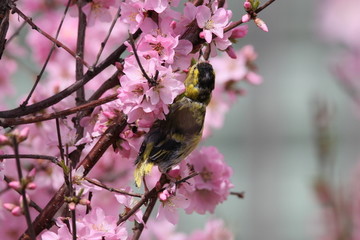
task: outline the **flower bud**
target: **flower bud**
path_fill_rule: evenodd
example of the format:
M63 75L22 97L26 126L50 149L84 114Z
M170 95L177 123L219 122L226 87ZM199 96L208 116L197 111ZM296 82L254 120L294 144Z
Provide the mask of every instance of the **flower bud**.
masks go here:
M35 176L36 172L36 168L32 168L32 170L28 172L27 177L33 179Z
M76 204L74 202L70 202L68 205L68 208L71 210L75 210Z
M15 216L21 216L22 214L22 210L20 206L16 206L16 207L12 209L11 213Z
M254 21L257 26L262 30L266 32L268 32L268 28L264 21L263 20L259 18L255 18L255 19Z
M8 186L13 189L18 190L22 189L21 188L21 185L19 181L12 181L8 183Z
M0 145L8 145L10 142L7 136L4 135L0 135Z
M252 8L252 6L250 2L246 1L245 3L244 1L243 7L244 5L244 9L247 11L250 11Z
M229 46L226 50L226 52L230 58L235 59L237 59L237 56L233 47L231 46Z
M87 206L89 206L91 202L87 199L85 198L81 198L79 202L79 204Z
M18 142L21 142L26 140L29 134L29 129L30 128L26 127L25 128L21 130L18 136Z
M3 207L9 211L11 211L17 206L15 204L11 203L5 203L4 202Z
M33 182L29 182L31 183L28 183L26 188L30 190L32 190L36 189L37 185Z
M244 23L248 22L251 18L252 17L248 14L246 14L241 17L243 18L241 18L243 23Z

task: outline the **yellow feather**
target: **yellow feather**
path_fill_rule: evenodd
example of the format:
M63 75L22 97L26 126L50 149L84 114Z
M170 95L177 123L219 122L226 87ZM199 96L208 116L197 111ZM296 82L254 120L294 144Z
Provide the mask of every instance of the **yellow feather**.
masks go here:
M135 183L138 188L139 186L140 188L143 177L151 172L152 168L154 165L153 163L141 162L137 165L137 166L134 173Z
M153 143L148 143L144 152L143 156L141 160L138 164L136 168L134 173L135 183L137 187L139 187L141 186L142 178L146 175L150 173L152 168L154 164L152 163L148 163L147 160L153 147Z

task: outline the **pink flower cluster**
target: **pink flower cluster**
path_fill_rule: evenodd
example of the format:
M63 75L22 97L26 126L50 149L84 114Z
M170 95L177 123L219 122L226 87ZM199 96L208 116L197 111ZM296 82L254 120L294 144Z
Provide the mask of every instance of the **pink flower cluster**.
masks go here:
M170 223L176 224L178 220L178 213L177 209L182 208L189 214L196 212L200 214L204 214L207 212L213 213L216 206L227 198L233 185L230 181L230 178L232 174L232 169L225 163L223 155L214 147L203 147L200 149L195 151L185 160L180 164L180 168L174 169L168 174L176 179L180 179L189 175L194 172L199 174L179 186L169 185L163 192L159 194L159 198L162 204L159 208L158 218L163 219L167 219Z

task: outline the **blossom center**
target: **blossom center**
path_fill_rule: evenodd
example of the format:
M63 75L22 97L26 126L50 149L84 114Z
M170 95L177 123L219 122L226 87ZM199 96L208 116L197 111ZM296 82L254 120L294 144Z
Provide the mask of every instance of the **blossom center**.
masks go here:
M151 43L149 44L151 45L153 50L158 52L159 55L161 55L163 50L164 50L164 48L161 43L155 43L157 44Z
M134 21L135 23L136 20L137 12L131 12L133 13L129 14L129 17L130 21Z
M102 4L99 2L93 2L93 4L91 6L92 11L96 12L99 11L100 11L101 8L103 8Z
M204 167L200 174L200 175L205 183L206 182L213 180L212 179L212 177L213 173L209 171L208 171L206 167Z
M205 27L204 28L208 30L209 30L214 28L214 23L212 19L210 19L205 23Z

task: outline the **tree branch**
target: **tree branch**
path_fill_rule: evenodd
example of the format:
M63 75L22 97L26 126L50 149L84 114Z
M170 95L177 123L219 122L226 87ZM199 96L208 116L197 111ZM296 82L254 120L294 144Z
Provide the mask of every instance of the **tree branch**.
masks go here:
M44 109L57 103L71 94L84 85L96 76L106 68L110 65L115 63L119 58L121 54L125 51L127 47L123 44L107 57L107 58L94 68L87 71L84 76L82 80L76 82L60 92L48 98L28 106L24 107L20 107L10 110L0 111L0 118L11 118L24 116L33 113L37 112ZM135 34L133 34L134 38L139 36L142 30L138 30Z
M19 154L17 155L21 158L38 159L48 160L56 164L57 165L59 164L58 159L57 157L49 156L45 155L31 154ZM2 154L4 155L0 155L0 159L15 159L16 155L8 154Z
M25 100L21 105L21 107L22 107L26 106L37 86L40 81L41 78L53 53L55 49L56 44L54 42L50 50L41 70L39 74L37 75L36 80L30 92ZM71 2L71 0L68 0L68 2L64 11L64 13L57 30L56 32L55 39L57 40L59 35L67 12ZM25 21L22 26L23 26L27 23Z
M104 153L118 138L120 133L122 132L126 125L126 118L124 115L117 125L115 124L109 127L104 134L103 134L95 145L85 157L79 165L78 168L82 166L84 167L84 176L86 176L99 160ZM59 209L64 203L64 197L68 190L64 183L62 186L48 203L45 207L43 211L38 215L33 223L36 235L38 234L46 228L50 228L52 225L51 220ZM20 239L25 239L28 229Z

